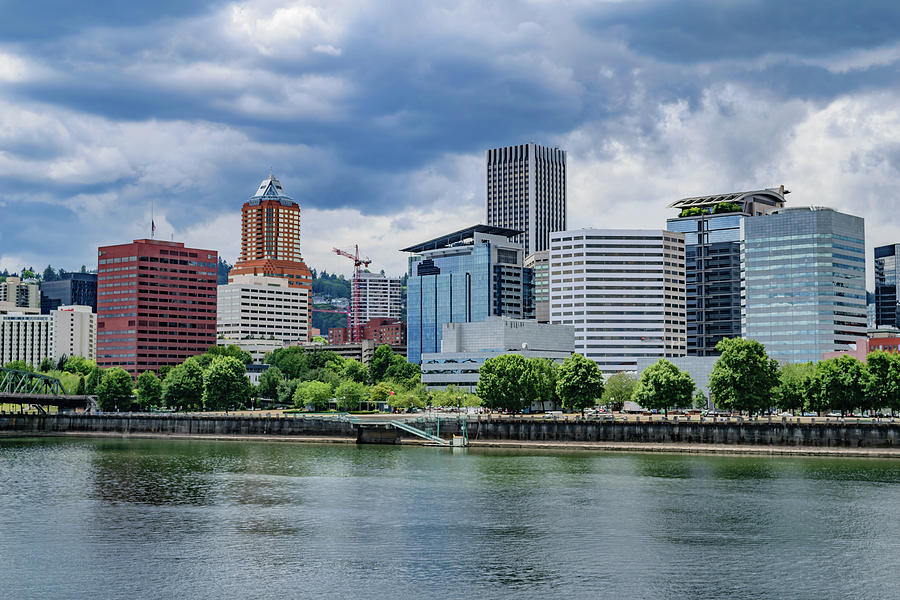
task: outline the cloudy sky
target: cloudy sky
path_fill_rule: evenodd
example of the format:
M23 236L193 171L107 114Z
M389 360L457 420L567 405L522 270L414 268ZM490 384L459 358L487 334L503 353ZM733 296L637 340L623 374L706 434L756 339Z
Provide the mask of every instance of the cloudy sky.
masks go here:
M160 237L216 249L232 263L238 254L240 206L271 168L304 211L303 253L310 266L349 273L349 265L329 251L356 243L390 274L406 268L399 247L484 220L483 149L533 140L569 151L569 226L664 226L668 203L685 196L787 185L792 205L826 205L866 217L869 246L900 241L900 79L900 2L888 1L754 0L455 2L280 1L216 2L0 1L0 268L96 265L96 246L148 236L152 204Z

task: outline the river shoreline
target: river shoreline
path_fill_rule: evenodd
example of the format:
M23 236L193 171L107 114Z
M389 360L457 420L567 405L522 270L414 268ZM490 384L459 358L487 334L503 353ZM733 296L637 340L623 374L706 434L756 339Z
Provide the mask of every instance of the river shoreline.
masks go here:
M884 448L805 447L678 443L667 444L657 443L546 441L510 440L470 440L469 448L489 448L500 449L638 453L777 456L804 456L900 459L900 449ZM32 439L53 437L62 438L111 439L158 439L181 440L284 443L309 444L356 444L356 438L339 436L228 435L216 434L175 434L134 432L125 434L114 432L42 432L6 431L0 433L0 439ZM400 446L438 446L430 442L404 438Z

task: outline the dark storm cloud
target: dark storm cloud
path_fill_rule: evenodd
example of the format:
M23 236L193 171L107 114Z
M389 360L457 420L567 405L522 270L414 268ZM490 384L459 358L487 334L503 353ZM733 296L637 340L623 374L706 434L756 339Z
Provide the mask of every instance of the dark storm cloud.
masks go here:
M0 202L22 207L17 225L7 219L0 227L0 258L12 248L36 248L34 242L11 229L41 213L49 228L61 228L85 211L107 211L128 224L140 223L151 200L179 231L238 207L271 165L305 209L353 208L370 215L400 216L438 192L414 181L430 170L447 168L447 156L480 156L485 147L531 140L548 144L574 135L582 152L602 161L620 155L623 145L662 166L676 165L685 150L669 139L672 126L663 113L683 104L678 120L694 115L710 121L707 144L714 149L716 169L736 181L766 168L769 154L749 151L747 135L766 133L766 142L786 144L807 106L789 104L797 99L820 106L853 92L895 88L900 5L893 2L657 1L572 6L558 3L459 4L389 2L377 6L324 3L315 11L263 1L239 6L222 3L0 3L0 101L26 111L0 140L10 164L0 163ZM776 115L751 114L765 122L731 137L709 115L741 121L751 100L792 106ZM71 234L82 251L115 235L115 229L88 223ZM27 61L25 71L3 80L3 53ZM885 51L885 56L853 61L856 53ZM479 192L467 182L459 195Z

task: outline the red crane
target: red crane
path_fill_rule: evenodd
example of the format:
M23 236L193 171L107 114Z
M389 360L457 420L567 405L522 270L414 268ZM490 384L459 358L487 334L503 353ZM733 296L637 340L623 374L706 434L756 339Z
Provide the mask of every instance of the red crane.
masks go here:
M351 333L351 342L362 342L363 329L360 284L361 267L368 267L372 261L367 257L360 258L358 245L354 245L354 254L337 248L333 248L334 253L347 258L354 262L354 271L352 283L352 296L350 310L348 314L348 327Z

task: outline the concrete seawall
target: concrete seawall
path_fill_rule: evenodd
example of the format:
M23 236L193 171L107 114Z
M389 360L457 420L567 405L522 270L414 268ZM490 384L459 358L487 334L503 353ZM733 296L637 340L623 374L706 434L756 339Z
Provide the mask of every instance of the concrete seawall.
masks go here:
M466 420L468 438L473 441L499 441L531 443L606 443L714 446L730 445L768 447L900 449L900 423L857 423L853 422L789 423L780 420L736 423L694 422L605 422L594 420L539 420L482 416ZM0 435L50 435L71 433L109 435L236 436L282 438L331 438L349 441L359 439L360 429L354 424L334 418L273 415L234 416L105 414L99 415L39 415L1 414L0 419ZM450 418L441 420L440 432L443 437L461 433L462 421ZM418 427L436 429L436 420L418 419L414 424ZM398 430L401 441L418 439Z

